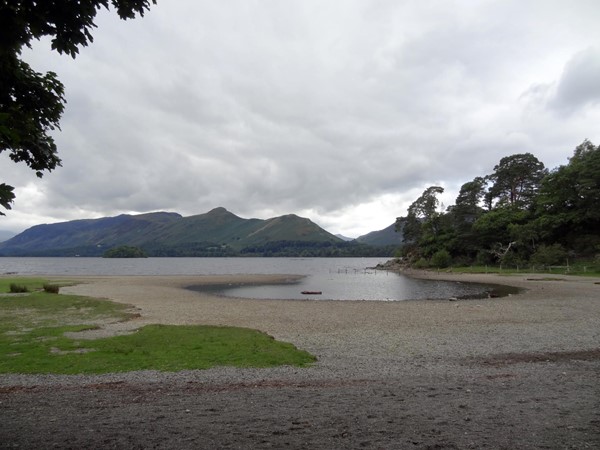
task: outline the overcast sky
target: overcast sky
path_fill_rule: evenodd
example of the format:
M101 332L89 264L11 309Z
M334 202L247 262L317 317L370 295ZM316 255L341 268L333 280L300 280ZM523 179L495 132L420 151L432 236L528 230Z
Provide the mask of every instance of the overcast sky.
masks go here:
M114 11L99 13L93 43L75 59L50 51L49 41L41 41L23 55L37 71L55 71L66 88L67 105L56 140L63 166L39 179L23 164L13 164L4 151L0 157L1 181L17 187L14 208L0 219L0 229L19 231L36 224L153 211L174 211L186 216L203 213L219 205L244 218L266 218L292 213L307 217L329 231L354 237L389 226L431 184L445 187L444 205L452 204L462 183L491 172L501 157L530 151L550 168L566 163L574 148L586 138L600 145L600 2L596 0L431 0L161 0L143 18L121 22Z

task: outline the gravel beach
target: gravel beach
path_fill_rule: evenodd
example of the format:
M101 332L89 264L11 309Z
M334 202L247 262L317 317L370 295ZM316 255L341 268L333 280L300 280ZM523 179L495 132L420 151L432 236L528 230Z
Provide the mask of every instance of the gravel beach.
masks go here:
M148 323L233 325L258 329L313 353L319 361L311 368L240 369L228 368L173 373L141 372L95 376L46 376L0 375L0 448L507 448L600 448L600 282L598 278L532 275L505 276L425 273L414 276L472 282L503 284L523 288L518 295L487 299L384 302L371 301L263 300L225 298L185 289L193 285L282 281L283 276L188 276L70 277L79 283L60 291L110 299L132 305L141 316L126 323L112 324L81 339L130 332Z

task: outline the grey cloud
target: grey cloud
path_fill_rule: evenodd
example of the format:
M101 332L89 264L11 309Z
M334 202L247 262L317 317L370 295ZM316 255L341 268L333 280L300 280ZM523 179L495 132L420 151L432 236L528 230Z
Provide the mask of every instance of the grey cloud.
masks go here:
M427 185L445 183L450 189L490 170L503 156L529 150L542 159L564 157L585 138L600 142L596 124L600 118L597 87L588 74L597 73L597 54L581 54L564 67L548 63L552 54L564 55L562 66L575 49L599 40L593 3L523 2L409 2L352 0L344 1L237 1L225 2L199 1L161 2L143 19L121 22L108 12L100 17L94 43L73 60L51 54L43 41L28 56L39 70L55 70L67 88L68 104L57 140L64 166L41 180L12 176L12 182L37 186L43 217L64 218L79 214L114 214L124 211L173 210L189 215L220 205L246 217L306 211L314 213L335 232L358 228L356 211L369 211L363 232L387 226ZM586 106L586 117L559 117L547 113L548 100L553 94L562 108ZM537 63L559 68L549 73L538 71ZM396 201L398 210L390 215L390 204ZM566 37L562 43L555 35L557 29ZM28 207L17 202L17 215ZM383 218L380 224L372 224L378 214ZM370 208L386 208L375 215Z
M570 112L592 105L600 104L600 48L590 48L573 56L567 63L559 81L558 81L554 98L550 100L550 105L555 108L563 111Z

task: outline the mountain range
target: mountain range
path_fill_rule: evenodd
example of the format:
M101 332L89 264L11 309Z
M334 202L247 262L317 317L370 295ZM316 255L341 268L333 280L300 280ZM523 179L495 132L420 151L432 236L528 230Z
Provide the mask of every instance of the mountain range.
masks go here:
M204 214L184 217L177 213L161 212L69 221L60 223L36 225L0 244L0 256L101 256L109 249L124 245L141 248L150 256L390 256L401 243L401 235L390 233L390 227L380 231L371 233L349 242L331 234L308 219L293 214L267 219L245 219L237 216L220 206Z

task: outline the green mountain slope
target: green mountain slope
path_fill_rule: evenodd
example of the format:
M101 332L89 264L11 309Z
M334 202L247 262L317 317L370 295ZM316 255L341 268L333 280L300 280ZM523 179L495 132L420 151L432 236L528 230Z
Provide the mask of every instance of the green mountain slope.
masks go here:
M257 219L243 219L226 210L225 208L220 207L212 210L207 213L183 218L177 222L163 227L154 234L153 239L154 243L164 246L170 246L191 243L203 242L221 245L233 245L243 239L264 221Z
M355 241L365 244L375 246L400 246L403 244L402 240L403 236L402 232L395 232L395 224L392 224L384 229L376 231L371 232L365 235L358 237Z
M140 247L150 256L233 256L250 247L254 249L275 243L286 242L286 248L297 246L301 242L303 248L314 246L319 247L324 243L337 245L343 241L308 220L294 215L287 215L266 220L241 218L222 208L215 208L207 213L183 218L180 214L162 212L73 221L35 226L7 241L0 244L0 256L99 256L111 248L124 245Z
M279 217L273 218L263 221L258 228L248 235L244 241L244 245L253 245L276 241L341 242L341 240L335 236L319 227L308 219L291 214Z
M28 256L72 256L76 254L89 255L100 255L107 249L119 245L125 245L131 243L135 245L151 236L153 231L165 225L181 219L180 214L160 212L140 215L136 216L126 215L96 219L90 219L78 220L60 223L37 225L4 242L0 243L0 254L5 255Z

